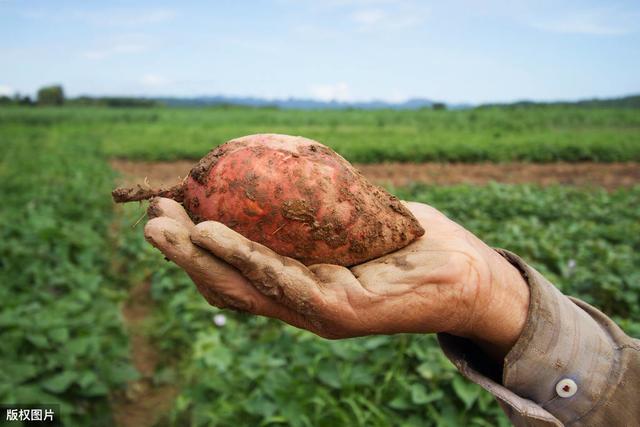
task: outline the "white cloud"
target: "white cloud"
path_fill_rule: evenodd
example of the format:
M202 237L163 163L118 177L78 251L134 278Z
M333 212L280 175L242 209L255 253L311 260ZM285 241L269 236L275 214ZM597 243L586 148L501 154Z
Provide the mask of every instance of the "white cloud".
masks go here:
M108 48L85 51L84 55L87 59L98 60L104 59L110 57L117 55L128 54L140 53L146 51L147 47L143 45L131 44L118 44Z
M7 85L0 85L0 96L13 96L15 92L15 90L9 86Z
M161 23L173 20L177 14L174 10L166 9L158 9L149 11L140 15L134 20L130 20L129 22L134 22L137 24L142 24Z
M425 22L429 15L429 9L423 4L416 2L404 0L386 4L379 4L374 8L361 8L354 11L351 15L351 19L357 26L361 30L385 31L386 30L401 30L417 26Z
M430 16L430 8L426 1L422 0L325 0L321 1L311 0L278 0L282 5L290 7L297 6L303 8L309 16L326 16L337 14L341 17L345 17L356 30L369 31L402 30L422 24ZM328 27L331 21L327 21L322 25L322 19L316 19L313 27L317 29L320 26ZM302 24L295 28L304 31L306 26Z
M108 8L97 10L57 9L41 7L39 8L29 8L21 11L21 14L28 19L58 23L72 22L81 23L93 26L104 27L136 27L168 22L174 19L177 15L176 11L172 9L160 8L144 9L138 8Z
M620 35L634 32L634 28L629 23L628 15L616 13L612 10L600 9L577 11L558 18L544 19L533 22L532 26L541 30L558 33L577 34L600 35Z
M385 12L379 9L369 9L365 10L356 11L353 15L353 20L359 24L368 25L375 25L382 21L386 16Z
M324 101L346 101L353 100L348 83L341 82L333 84L320 84L311 86L310 91L313 98Z
M393 90L389 95L389 96L385 97L384 100L395 103L401 103L407 101L410 97L406 95L406 93L397 90Z
M170 80L163 76L156 74L149 73L142 76L140 82L143 86L150 87L162 87L167 86L170 82Z
M308 38L325 40L338 39L341 37L341 33L337 30L321 24L315 23L311 24L307 23L301 23L303 24L298 24L292 27L292 31L298 36Z
M107 59L114 56L138 54L148 51L150 49L151 39L143 34L123 34L111 39L103 41L96 47L87 50L83 52L83 56L88 59L97 60Z
M347 7L362 6L385 5L390 4L392 5L414 0L325 0L322 2L318 2L315 0L307 0L307 3L314 5L320 4L327 7ZM300 0L280 0L285 3L294 3L300 3Z
M79 18L93 25L104 26L119 26L136 27L144 25L161 23L170 21L176 16L176 12L172 10L168 9L136 10L132 9L116 9L97 12L77 12Z

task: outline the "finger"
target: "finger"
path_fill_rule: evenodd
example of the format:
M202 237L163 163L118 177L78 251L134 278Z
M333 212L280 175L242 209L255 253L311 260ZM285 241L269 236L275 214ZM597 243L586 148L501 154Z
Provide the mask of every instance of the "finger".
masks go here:
M192 241L238 269L260 292L281 302L285 305L303 314L311 316L315 315L322 302L321 285L316 279L311 271L301 263L293 259L281 256L265 246L250 240L220 223L212 221L206 221L195 226L191 234Z
M185 270L193 280L200 292L210 304L223 308L228 307L279 319L300 328L310 329L310 325L298 314L293 312L271 300L256 290L235 268L215 257L208 252L193 244L190 239L188 230L177 221L167 217L159 217L149 221L145 228L145 236L149 242L161 251L169 259L173 261Z
M227 264L217 259L191 242L188 229L174 219L167 217L158 217L149 221L145 227L145 238L168 258L186 271L194 281L207 300L217 305L222 301L233 308L246 310L256 305L251 303L251 288L237 271Z
M158 217L167 217L175 220L188 229L192 228L194 224L181 204L172 199L157 197L151 200L147 210L147 214L150 219Z
M403 201L402 203L413 213L415 217L419 219L424 218L443 217L447 218L442 212L431 206L423 203L410 201Z
M223 308L229 306L236 308L243 305L242 300L232 301L229 297L225 303L224 298L210 286L204 286L205 282L203 272L209 270L219 278L221 283L243 280L234 270L224 271L224 265L217 260L198 248L190 242L188 229L177 221L169 217L161 216L150 220L146 225L144 232L146 240L163 253L167 259L171 260L186 271L193 279L201 293L210 304Z

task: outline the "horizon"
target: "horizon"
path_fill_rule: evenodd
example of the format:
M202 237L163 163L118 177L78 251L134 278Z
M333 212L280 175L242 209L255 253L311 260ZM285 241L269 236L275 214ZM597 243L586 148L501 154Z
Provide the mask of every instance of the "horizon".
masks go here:
M120 94L108 95L79 94L74 96L67 96L65 91L65 97L69 99L75 99L83 97L95 99L104 98L126 98L156 100L170 99L181 100L191 100L221 98L227 100L254 100L263 102L309 101L317 103L354 104L382 103L392 105L399 105L413 101L423 101L435 103L443 103L448 106L477 106L495 104L541 103L569 103L589 101L597 101L614 100L635 97L640 97L640 93L631 93L618 96L595 97L587 98L563 99L540 100L534 99L517 99L506 101L473 103L471 102L460 102L450 103L445 101L423 97L416 97L400 100L388 100L374 98L359 100L350 100L342 101L333 99L329 100L325 100L292 96L280 98L269 98L247 95L232 95L212 94L190 95L186 96L176 95L151 95L153 96ZM36 94L26 94L20 93L20 95L35 96Z
M214 5L194 0L182 6L145 1L132 6L119 0L97 5L72 0L52 5L41 0L25 4L16 0L0 0L0 55L5 59L0 77L0 96L15 93L34 95L39 87L60 83L68 96L102 96L199 98L204 97L255 98L270 101L291 99L351 103L373 102L402 103L412 99L425 99L450 105L525 102L569 102L581 100L619 98L640 93L640 81L635 70L640 69L640 5L630 1L610 2L605 6L593 1L574 1L559 5L549 1L489 2L482 5L466 0L443 4L413 0L330 0L323 2L284 0L260 0L248 6L224 2Z

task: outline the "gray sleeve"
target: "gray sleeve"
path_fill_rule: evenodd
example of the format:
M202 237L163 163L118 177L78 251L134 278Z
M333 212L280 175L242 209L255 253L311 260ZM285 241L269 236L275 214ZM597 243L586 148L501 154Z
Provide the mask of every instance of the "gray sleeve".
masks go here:
M566 297L541 275L515 255L507 251L497 251L518 268L529 285L531 294L528 316L521 336L505 358L501 378L489 373L476 346L467 340L445 334L439 334L439 341L445 353L464 376L477 383L494 395L515 426L625 426L636 425L640 417L640 344L623 333L618 326L600 311L577 299Z

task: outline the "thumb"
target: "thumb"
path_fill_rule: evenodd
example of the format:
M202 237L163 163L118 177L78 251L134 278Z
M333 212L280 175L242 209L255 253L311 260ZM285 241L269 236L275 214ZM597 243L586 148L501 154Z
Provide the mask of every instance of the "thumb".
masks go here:
M299 261L278 254L265 246L250 240L221 223L212 221L207 221L198 224L192 229L191 240L197 245L208 250L217 257L236 267L260 292L304 314L314 314L322 302L322 296L319 284L312 272Z

